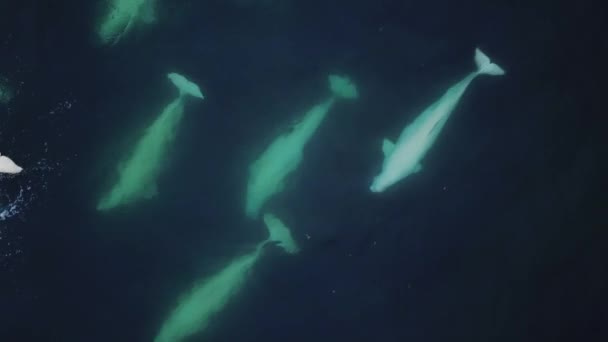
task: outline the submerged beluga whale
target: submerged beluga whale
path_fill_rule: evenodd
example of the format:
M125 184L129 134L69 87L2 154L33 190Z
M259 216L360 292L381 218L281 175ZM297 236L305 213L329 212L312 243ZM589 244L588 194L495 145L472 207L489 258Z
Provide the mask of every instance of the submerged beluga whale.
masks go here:
M183 116L184 104L187 96L203 99L204 97L199 88L196 84L188 80L183 76L176 73L171 73L167 76L179 91L179 95L173 101L168 104L157 118L146 130L144 134L139 140L128 160L120 164L118 169L119 175L117 182L111 190L101 198L97 206L97 210L101 211L109 209L144 198L150 198L157 195L156 180L167 154L169 146L175 135L176 130Z
M255 162L250 166L246 197L246 215L251 218L257 218L260 210L270 197L283 190L285 178L297 168L301 161L304 147L315 133L338 98L339 99L355 99L358 95L356 87L348 78L330 74L328 81L332 95L326 100L310 109L298 123L289 131L277 137Z
M419 172L422 168L421 161L435 142L439 134L470 83L479 75L491 75L496 76L505 74L504 70L496 64L492 63L488 57L480 50L476 48L474 60L478 69L471 73L447 90L442 97L429 106L404 129L395 143L387 139L383 139L382 150L384 157L381 172L374 178L369 190L373 192L382 192L389 187L410 175Z
M108 4L107 12L100 23L97 31L100 41L104 44L114 45L138 23L152 23L156 21L156 0L107 0Z
M7 79L1 75L0 76L0 104L2 104L6 105L13 99L15 95L15 91L14 90Z
M298 253L300 249L293 237L289 228L285 226L281 220L272 214L266 213L263 218L270 236L261 242L249 253L236 257L224 266L221 270L210 277L202 279L186 293L181 296L179 301L162 325L158 334L153 342L175 342L186 340L193 335L204 332L217 314L219 314L243 288L250 272L263 256L263 251L268 244L274 244L288 254L294 255Z

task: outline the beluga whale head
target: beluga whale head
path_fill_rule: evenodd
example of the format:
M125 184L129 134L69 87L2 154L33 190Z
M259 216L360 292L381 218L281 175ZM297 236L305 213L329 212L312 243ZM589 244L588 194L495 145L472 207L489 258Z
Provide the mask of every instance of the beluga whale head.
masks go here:
M374 178L372 183L370 187L370 191L376 193L380 193L384 191L384 190L396 182L395 177L391 177L387 174L386 173L382 173Z
M382 192L387 186L386 181L383 181L380 176L376 176L378 177L375 177L370 187L370 191L376 193Z
M411 163L412 165L402 170L395 169L390 167L384 170L374 178L370 187L370 191L376 193L380 193L385 191L389 187L412 174L419 172L422 168L420 164Z

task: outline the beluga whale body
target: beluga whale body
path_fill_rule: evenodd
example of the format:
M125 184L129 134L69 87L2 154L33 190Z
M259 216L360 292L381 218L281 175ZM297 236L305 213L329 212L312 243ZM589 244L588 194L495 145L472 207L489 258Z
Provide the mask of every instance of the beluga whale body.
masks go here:
M181 75L176 73L166 75L179 91L179 95L171 102L165 108L152 124L147 128L144 134L138 141L129 158L118 166L119 177L112 189L102 197L97 206L98 211L108 210L144 198L150 198L157 195L156 180L167 154L170 144L175 136L175 132L183 116L185 99L189 96L201 99L204 98L198 86Z
M374 179L369 189L373 192L383 192L389 187L410 175L422 170L421 161L435 142L439 134L470 83L479 75L491 75L496 76L505 74L504 70L496 64L492 63L488 57L480 50L476 49L474 59L478 69L471 73L450 88L435 102L429 106L404 129L395 143L385 138L382 144L382 151L384 155L384 159L381 172Z
M246 197L246 215L251 218L257 218L260 210L270 197L283 190L285 178L297 168L301 161L304 147L316 132L337 99L354 99L359 96L355 86L348 78L330 74L328 81L332 95L326 100L311 108L297 124L289 131L276 138L254 163L250 166Z

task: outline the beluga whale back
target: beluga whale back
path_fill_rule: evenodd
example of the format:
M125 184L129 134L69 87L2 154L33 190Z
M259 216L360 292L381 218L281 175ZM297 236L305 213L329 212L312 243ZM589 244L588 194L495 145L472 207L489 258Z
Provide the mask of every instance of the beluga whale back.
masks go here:
M0 155L0 173L11 174L16 174L20 173L23 169L23 168L17 165L13 160L6 156Z
M185 99L191 97L200 99L204 98L198 86L181 75L175 73L171 73L166 76L178 90L179 94L174 100L167 105L161 113L146 130L135 146L129 158L118 166L119 178L110 191L103 196L98 203L97 210L102 211L107 210L145 198L154 197L157 193L156 181L167 155L170 146L183 115Z
M499 66L491 62L489 58L481 50L476 49L474 59L478 69L472 72L459 82L448 89L441 98L429 106L403 130L396 142L384 139L382 145L384 159L381 172L374 178L369 190L373 192L383 192L389 187L410 175L422 170L421 162L428 151L435 142L439 134L470 83L479 75L490 75L495 76L504 75L505 71Z
M254 163L250 166L246 197L246 215L251 218L257 218L260 210L267 201L275 194L282 191L286 177L294 171L301 162L303 149L321 124L337 99L354 99L358 97L357 88L348 78L336 75L329 75L328 82L332 95L326 100L311 108L297 124L290 131L278 136Z

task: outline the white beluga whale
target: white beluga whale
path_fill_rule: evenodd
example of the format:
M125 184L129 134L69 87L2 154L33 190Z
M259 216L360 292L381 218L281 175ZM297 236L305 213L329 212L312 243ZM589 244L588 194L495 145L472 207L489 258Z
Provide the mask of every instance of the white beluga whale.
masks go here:
M137 23L152 23L156 21L156 0L107 0L107 12L101 21L98 27L97 32L101 42L105 44L115 44L134 27Z
M296 169L301 162L303 150L307 143L315 133L338 98L339 99L355 99L358 95L356 87L348 78L331 74L328 78L329 85L332 95L326 100L310 109L298 123L293 126L291 130L282 134L276 138L254 163L250 166L246 197L246 215L251 218L257 218L260 210L270 197L282 190L286 177Z
M23 168L19 166L12 160L8 157L6 156L0 155L0 173L11 174L16 174L20 173L23 169Z
M268 244L273 243L287 253L292 255L299 253L299 248L290 231L277 217L271 214L265 214L264 219L269 235L267 239L261 242L249 253L236 257L212 276L202 279L189 291L180 297L179 302L162 325L158 334L154 340L156 342L176 342L185 340L195 334L204 332L214 317L221 312L230 301L244 286L250 272L260 259L263 254L264 247Z
M479 75L492 75L496 76L505 74L504 70L496 64L492 63L488 57L480 50L476 49L474 59L478 69L471 73L450 88L434 103L429 106L403 130L396 142L384 139L382 145L382 151L384 155L384 159L381 172L374 179L369 189L373 192L382 192L389 187L410 175L422 170L421 161L435 142L439 134L470 83Z
M136 144L129 158L118 166L118 180L110 191L102 197L97 206L98 210L108 210L140 199L154 197L157 193L156 181L167 155L169 146L173 139L178 126L183 116L185 99L189 96L200 99L204 98L198 86L181 75L174 73L166 75L179 91L179 95L171 102L165 108L152 124L148 127L143 135Z

